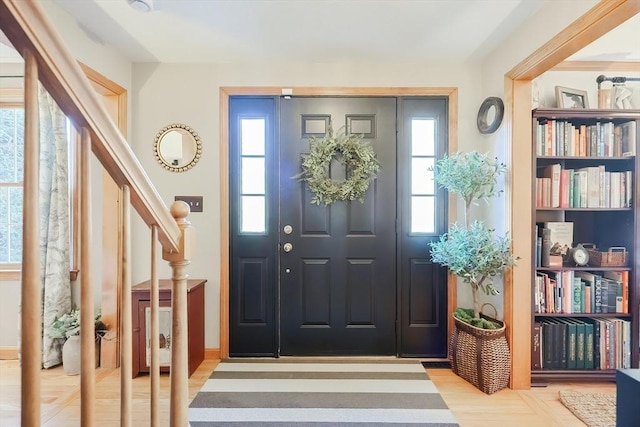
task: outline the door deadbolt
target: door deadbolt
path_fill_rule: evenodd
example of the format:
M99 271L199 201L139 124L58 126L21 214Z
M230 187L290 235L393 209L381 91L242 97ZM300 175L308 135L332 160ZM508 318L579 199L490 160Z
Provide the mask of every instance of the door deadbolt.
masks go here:
M292 251L293 247L294 246L290 243L285 243L283 246L283 248L284 252L288 253Z
M293 227L290 225L285 225L283 228L284 233L288 235L292 233L293 231Z

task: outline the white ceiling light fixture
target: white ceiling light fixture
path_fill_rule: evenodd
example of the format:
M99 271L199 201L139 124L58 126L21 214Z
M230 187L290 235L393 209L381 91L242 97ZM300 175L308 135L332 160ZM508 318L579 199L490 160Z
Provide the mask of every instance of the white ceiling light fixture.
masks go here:
M154 0L127 0L128 4L133 8L138 11L143 12L150 12L154 10L153 1Z

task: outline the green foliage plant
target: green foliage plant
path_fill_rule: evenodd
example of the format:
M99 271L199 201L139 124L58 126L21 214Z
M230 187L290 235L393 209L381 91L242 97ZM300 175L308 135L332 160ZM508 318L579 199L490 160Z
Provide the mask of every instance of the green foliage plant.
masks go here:
M74 306L69 313L65 313L53 322L47 331L48 337L55 338L65 339L80 334L80 309ZM103 337L106 333L108 328L101 320L101 313L99 312L94 318L96 339Z
M446 266L454 274L470 285L473 298L473 309L457 309L454 316L474 326L489 329L495 329L495 325L480 318L480 304L478 291L494 296L500 293L493 283L493 278L502 274L509 268L515 265L517 259L511 252L511 240L508 234L496 237L495 230L488 227L481 221L470 221L470 208L481 200L487 201L502 192L496 188L497 178L506 171L506 166L497 160L475 151L463 153L455 153L437 161L433 170L437 184L452 193L458 194L465 203L465 221L463 226L457 223L452 224L448 232L441 236L438 241L431 243L430 252L433 262Z
M309 137L310 153L302 155L302 172L293 177L301 181L306 181L310 190L314 195L310 203L327 205L340 201L351 201L358 200L363 203L365 194L371 183L375 179L380 166L373 149L368 143L362 140L363 136L359 134L347 134L342 127L336 134L330 125L327 133L323 138ZM348 177L344 180L335 180L330 178L330 165L334 158L347 166Z

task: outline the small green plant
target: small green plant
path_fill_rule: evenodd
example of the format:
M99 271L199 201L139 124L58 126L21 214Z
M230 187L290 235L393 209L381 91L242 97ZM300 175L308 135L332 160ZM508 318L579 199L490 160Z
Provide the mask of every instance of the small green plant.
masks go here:
M75 307L68 313L65 313L53 322L47 332L48 336L52 338L60 338L65 339L75 335L80 335L80 312L79 308ZM106 333L108 328L101 319L101 314L99 311L94 320L95 322L95 329L96 339L103 337Z
M454 274L470 285L473 298L473 310L459 309L453 314L459 319L478 327L492 330L496 326L488 327L488 322L480 320L480 305L478 289L489 295L496 295L500 292L494 287L492 279L502 274L517 262L511 251L511 240L508 234L504 236L495 236L495 230L488 227L481 221L470 222L470 210L472 205L500 194L496 188L497 178L506 171L506 166L498 161L475 151L466 153L456 153L450 156L446 156L437 162L434 169L436 183L450 192L459 194L465 203L465 222L464 227L455 222L450 228L438 241L431 243L430 253L434 262L446 266Z

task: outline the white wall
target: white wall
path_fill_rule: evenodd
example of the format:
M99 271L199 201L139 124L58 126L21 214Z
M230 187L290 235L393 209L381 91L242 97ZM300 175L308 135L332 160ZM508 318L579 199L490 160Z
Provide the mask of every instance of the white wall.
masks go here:
M598 96L596 78L601 75L608 77L619 77L617 76L640 78L640 71L632 72L593 71L585 72L548 71L537 78L533 81L532 86L533 97L538 99L538 108L553 108L557 107L555 87L559 86L587 92L588 102L589 108L598 108ZM634 92L631 102L634 109L640 109L640 81L628 81L625 86ZM611 82L604 82L600 85L602 89L609 89L613 86Z
M129 89L131 85L131 63L128 59L111 47L97 42L88 37L73 18L53 1L42 1L38 4L44 8L48 18L53 22L63 41L77 60L87 65L121 86Z
M80 60L129 90L130 114L129 141L166 204L170 205L175 195L204 195L204 213L192 213L189 218L197 231L197 256L188 270L192 278L208 278L206 289L206 329L205 347L219 348L219 277L220 265L219 182L218 177L219 121L218 94L220 86L455 86L459 88L458 134L460 151L475 150L494 153L504 160L505 152L500 146L500 131L490 136L481 135L476 129L476 112L485 96L503 96L503 75L511 68L593 5L595 0L557 0L551 2L504 44L488 55L483 64L445 64L438 66L418 64L291 64L256 63L235 65L187 64L130 64L113 50L89 40L72 19L52 2L43 2L75 56ZM203 157L193 170L183 173L167 172L156 163L153 154L153 139L162 127L172 123L186 123L200 134L203 144ZM149 278L149 229L139 220L135 220L133 234L134 269L133 278L135 283ZM478 214L503 230L508 229L507 218L503 218L508 198L504 196L488 208L482 207ZM458 286L459 306L471 306L468 286ZM161 263L161 277L170 277L169 269ZM6 293L3 282L0 293L3 302ZM1 328L0 345L4 342L5 333ZM500 311L502 304L500 300L497 304Z
M132 145L142 164L167 204L172 203L174 195L204 195L204 213L191 213L190 219L197 231L197 255L189 268L190 277L208 279L206 286L206 329L205 345L209 348L219 348L220 213L219 172L219 87L224 86L360 86L364 87L411 86L455 86L459 88L459 137L461 149L472 149L476 143L475 118L475 102L479 97L479 80L474 67L457 64L436 67L419 64L387 65L299 64L200 65L134 64L132 102L135 125L132 136ZM184 123L194 128L201 136L203 145L203 156L194 169L183 173L167 172L156 163L152 148L156 133L163 127L172 123ZM134 230L134 254L148 253L149 232L146 226L138 223ZM147 255L134 258L134 282L149 279L149 261ZM163 266L161 277L170 277L169 269Z
M19 307L18 303L20 300L20 283L13 281L0 281L0 347L16 347L18 342Z

